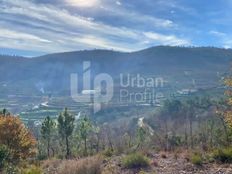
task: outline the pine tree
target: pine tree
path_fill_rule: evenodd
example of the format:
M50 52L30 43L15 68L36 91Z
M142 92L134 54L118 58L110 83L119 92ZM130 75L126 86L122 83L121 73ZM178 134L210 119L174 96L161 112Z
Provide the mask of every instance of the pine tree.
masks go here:
M66 158L70 157L71 153L69 139L72 134L74 129L74 125L75 117L71 114L69 113L67 108L65 108L64 112L60 113L59 117L58 118L58 127L59 133L64 140L65 140L66 148Z
M89 133L93 130L93 127L91 123L90 119L85 116L84 118L80 119L78 127L80 132L80 136L81 140L85 141L84 142L84 154L87 155L87 141Z
M42 124L41 131L42 136L45 141L46 141L47 145L47 156L50 157L50 153L51 141L54 129L56 124L55 123L48 115L44 120Z

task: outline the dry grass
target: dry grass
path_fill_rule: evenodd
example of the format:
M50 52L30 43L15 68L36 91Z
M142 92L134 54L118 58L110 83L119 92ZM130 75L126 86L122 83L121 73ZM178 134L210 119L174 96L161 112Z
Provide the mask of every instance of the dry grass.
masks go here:
M89 157L81 159L71 160L53 160L45 161L43 166L45 173L46 174L101 174L101 172L102 158L98 156L93 156L95 157Z

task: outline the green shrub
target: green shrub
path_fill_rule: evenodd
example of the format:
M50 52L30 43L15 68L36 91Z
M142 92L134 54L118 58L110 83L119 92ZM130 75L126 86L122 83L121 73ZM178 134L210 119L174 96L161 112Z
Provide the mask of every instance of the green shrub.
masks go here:
M42 160L46 160L47 158L47 154L42 153L37 155L37 160L42 161Z
M220 149L218 149L213 152L213 157L216 161L224 163L232 163L232 147L228 148Z
M3 174L19 174L20 172L19 168L12 164L6 164L8 165L4 166L4 169Z
M104 156L107 157L112 157L114 153L115 152L111 149L106 149L103 153Z
M202 165L203 161L202 156L196 153L192 155L191 158L191 162L195 165Z
M134 154L127 155L127 156L123 158L122 162L124 167L129 168L137 168L148 167L149 165L149 159L143 155L139 153L132 153Z
M34 166L31 166L25 169L22 169L21 174L42 174L42 169L38 167L33 165Z
M5 161L6 163L10 155L10 153L7 147L3 145L0 145L0 169L4 167Z

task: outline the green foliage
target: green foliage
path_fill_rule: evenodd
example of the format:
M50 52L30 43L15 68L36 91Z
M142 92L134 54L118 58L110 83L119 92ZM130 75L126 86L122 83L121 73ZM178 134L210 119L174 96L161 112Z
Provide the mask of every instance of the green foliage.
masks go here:
M196 165L200 165L198 166L202 165L203 161L202 156L200 154L196 153L194 153L193 155L192 153L191 159L190 159L193 164Z
M182 107L183 107L181 102L178 100L165 100L164 103L164 105L161 109L161 117L160 119L166 122L167 122L167 120L171 119L175 119L179 117L180 116L181 116L180 112L182 111Z
M36 159L40 161L47 159L47 154L43 153L38 153Z
M54 130L56 124L55 123L48 115L44 120L42 124L41 131L42 137L47 140L51 138L52 131Z
M178 100L166 100L164 103L164 105L162 109L163 112L167 112L167 114L170 114L175 115L179 113L181 109L182 105L182 103Z
M218 149L213 152L213 158L217 161L223 163L232 163L232 147L228 148Z
M58 127L59 133L64 140L65 140L66 148L66 158L68 158L71 154L69 142L69 138L72 134L75 126L74 124L75 118L72 114L69 113L67 108L65 108L64 112L60 113L60 114L58 118Z
M123 158L122 162L124 167L129 168L139 168L148 167L149 165L149 159L143 155L139 153L132 153L134 154L130 154Z
M65 138L68 137L72 135L74 129L74 125L75 117L69 113L67 108L65 108L64 112L60 113L59 117L58 118L58 126L59 134L63 137L61 138Z
M109 148L107 149L103 152L103 155L106 157L112 157L114 153L114 151L110 148Z
M79 135L81 139L84 143L84 152L86 156L87 154L87 140L90 133L93 129L93 126L89 118L85 116L85 117L80 119L78 125L78 129Z
M43 173L41 168L38 167L33 165L34 166L31 166L27 168L22 170L21 173L22 174L42 174Z
M137 130L137 139L138 145L136 146L140 147L143 142L144 144L144 142L146 138L146 131L143 127L139 127Z
M137 174L149 174L144 171L139 171L139 173ZM154 171L152 174L156 174Z
M3 108L1 112L0 110L0 115L7 116L11 115L10 114L10 113L5 107L4 110Z
M12 164L8 164L4 167L3 174L19 174L20 172L19 168L16 166Z
M4 145L0 145L0 169L3 168L5 163L8 159L10 155L9 149L5 146Z
M181 145L182 144L182 140L180 136L174 135L170 137L169 136L168 140L170 144L170 145L175 147L176 145L176 147Z
M50 154L50 146L51 140L54 130L56 124L55 123L48 115L43 122L42 124L41 131L42 138L46 141L47 145L46 144L47 148L47 155L49 158Z

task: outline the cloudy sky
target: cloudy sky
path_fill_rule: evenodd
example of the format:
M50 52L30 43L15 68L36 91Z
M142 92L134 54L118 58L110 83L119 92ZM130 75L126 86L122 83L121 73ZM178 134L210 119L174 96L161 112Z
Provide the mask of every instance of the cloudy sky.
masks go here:
M0 0L0 54L13 54L29 56L35 56L48 53L89 49L110 49L122 51L134 51L153 46L160 45L203 46L212 46L228 48L232 47L232 0L132 0Z

